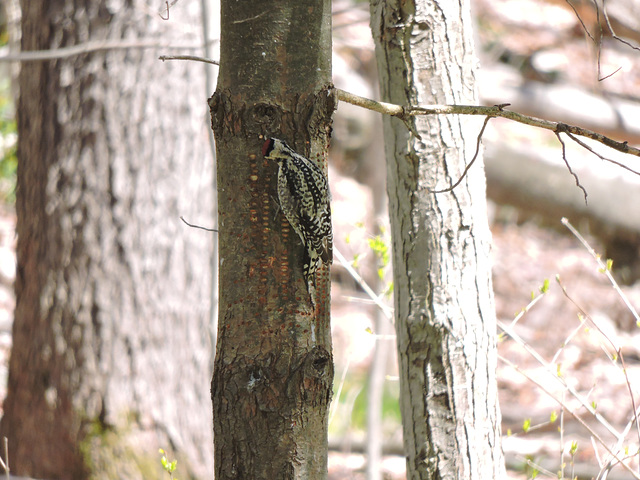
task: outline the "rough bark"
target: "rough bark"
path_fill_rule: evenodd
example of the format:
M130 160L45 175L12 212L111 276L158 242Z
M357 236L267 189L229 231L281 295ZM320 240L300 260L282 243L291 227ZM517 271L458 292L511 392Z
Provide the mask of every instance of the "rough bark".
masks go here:
M453 115L415 119L414 127L421 139L412 134L403 122L395 118L385 118L388 190L393 249L395 307L401 390L401 405L408 479L499 479L505 476L500 440L500 417L497 402L495 331L495 317L489 260L490 233L487 225L484 174L479 160L460 185L450 193L432 194L430 190L446 188L459 178L467 161L473 156L479 125L474 129L462 118ZM476 59L474 55L468 2L424 1L407 2L373 0L372 5L372 29L378 61L382 100L403 105L443 104L448 103L471 104L478 102L475 84Z
M217 147L220 237L220 303L217 353L211 390L214 416L215 462L216 479L308 479L327 478L327 411L331 395L333 372L329 318L329 293L328 268L319 274L315 306L312 302L302 275L302 244L278 208L276 189L277 164L260 155L265 136L280 137L300 153L323 163L328 143L330 119L336 103L331 90L331 10L329 0L302 2L295 0L240 2L227 0L221 4L221 67L217 89L210 102Z
M181 479L212 470L210 411L208 407L209 358L212 354L208 331L210 282L207 260L211 254L211 236L185 227L178 217L211 219L211 154L207 139L202 66L191 64L164 64L157 60L158 51L120 50L85 54L61 60L24 63L21 70L18 115L17 247L16 306L8 386L1 431L9 439L12 472L38 478L160 478L158 447L164 447L180 458ZM177 38L176 24L149 13L143 1L112 2L71 0L40 2L23 0L23 50L53 49L93 40L146 37ZM199 22L184 15L188 8L172 9L173 20ZM199 39L182 37L175 41L194 43Z

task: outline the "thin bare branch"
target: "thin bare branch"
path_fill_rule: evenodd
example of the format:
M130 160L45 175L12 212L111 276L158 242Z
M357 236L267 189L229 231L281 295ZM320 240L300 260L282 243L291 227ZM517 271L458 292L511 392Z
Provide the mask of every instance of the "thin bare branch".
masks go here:
M406 113L404 107L394 104L384 102L380 102L345 91L340 89L336 89L338 94L338 100L358 106L383 114L400 117L404 116Z
M573 235L579 240L589 253L596 261L600 270L608 279L616 292L620 297L629 311L633 315L637 325L640 325L640 315L631 303L628 298L621 289L619 285L611 273L610 269L606 266L601 257L590 245L586 240L569 221L566 217L562 217L561 223L566 226Z
M560 131L556 131L555 134L562 147L562 158L567 168L570 173L575 179L576 184L583 192L584 197L585 205L588 204L587 197L588 195L586 189L582 186L576 173L572 169L570 165L566 156L566 146L560 135Z
M620 37L616 34L611 23L608 15L606 9L605 4L606 0L602 0L603 10L603 15L608 28L613 38L622 43L635 50L640 50L640 47L634 45Z
M3 468L5 472L6 476L6 480L10 480L10 469L9 462L8 443L8 439L7 437L3 437L4 453L4 462L2 458L0 458L0 464Z
M389 320L393 320L393 311L386 305L382 302L380 298L359 274L355 270L334 244L334 255L356 282L362 287L365 292L379 308L385 317Z
M166 7L166 18L162 15L162 11L157 14L163 19L163 20L168 21L170 16L170 8L176 4L179 0L174 0L170 3L167 1L165 1Z
M168 1L165 1L166 7L166 19L163 15L163 13L162 11L158 13L158 14L162 20L168 21L170 17L169 10L169 5Z
M164 48L173 50L178 49L195 50L203 48L202 44L171 45L170 43L156 39L144 39L142 40L118 41L109 41L105 40L97 41L91 41L73 46L47 50L24 51L16 54L11 54L0 56L0 62L17 61L25 62L30 61L40 61L67 58L78 55L100 51L111 50L134 49Z
M157 58L163 61L170 60L184 60L197 61L210 64L219 65L218 61L210 59L204 57L189 55L172 55L174 56L167 55L163 55Z
M583 28L583 29L590 39L596 44L596 40L592 35L583 21L574 5L568 0L566 0L566 3L571 7L575 14L578 20L581 24Z
M627 170L632 173L637 174L635 175L640 175L640 172L637 171L620 162L610 159L601 155L588 145L575 136L570 133L565 132L569 138L602 160L613 164Z
M439 193L450 192L460 184L465 177L471 167L476 160L479 154L482 136L488 123L492 116L487 116L485 119L481 130L477 137L476 149L473 157L469 163L465 168L462 174L458 180L454 184L448 188L440 190L428 190L432 193Z
M611 77L617 73L622 69L622 67L618 67L616 70L609 74L603 77L600 77L600 71L598 81L603 81Z
M542 119L525 115L505 109L508 104L492 106L458 105L431 105L423 107L408 106L408 107L371 100L336 88L338 95L338 99L380 113L398 117L403 119L409 116L443 114L480 115L505 118L520 123L556 132L569 133L594 140L620 152L640 157L640 149L631 146L626 142L620 142L588 129L577 126Z
M211 232L218 232L218 230L197 225L192 224L186 221L183 217L183 216L178 217L187 225L190 227L200 229Z

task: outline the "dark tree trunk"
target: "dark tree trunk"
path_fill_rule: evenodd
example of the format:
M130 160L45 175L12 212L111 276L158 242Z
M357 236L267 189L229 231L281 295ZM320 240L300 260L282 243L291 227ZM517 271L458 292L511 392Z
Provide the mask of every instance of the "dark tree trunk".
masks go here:
M326 153L335 98L331 90L331 10L329 0L305 2L294 0L239 2L228 0L222 2L221 69L216 92L210 102L217 147L220 237L220 302L218 344L212 387L216 479L315 479L327 476L327 411L331 395L333 372L329 316L329 272L325 267L318 275L315 305L312 301L302 275L303 246L278 207L276 189L277 163L263 158L260 150L266 136L283 139L298 152L322 163Z
M211 222L211 151L207 140L202 65L159 62L157 50L113 50L88 53L64 59L24 63L20 76L17 212L17 298L8 389L1 429L9 439L12 471L37 478L160 478L157 448L162 447L181 457L181 479L195 473L201 476L212 470L208 396L209 361L212 351L208 326L209 315L211 235L185 227L179 216ZM41 1L23 0L23 50L53 49L91 41L157 37L159 42L199 43L198 37L178 37L177 18L198 24L199 18L185 18L187 0L171 10L172 21L164 22L141 1L119 2L69 0Z
M505 475L500 439L500 417L497 403L495 317L489 258L490 235L486 214L485 181L480 160L470 169L463 182L451 192L436 194L430 192L450 187L462 174L466 162L473 157L479 125L473 125L460 116L440 116L411 119L421 139L410 132L401 120L384 118L390 217L393 241L394 289L405 454L407 458L407 479L502 479ZM376 44L382 100L402 105L458 104L477 103L474 74L476 65L472 41L469 2L374 0L372 4L372 33Z

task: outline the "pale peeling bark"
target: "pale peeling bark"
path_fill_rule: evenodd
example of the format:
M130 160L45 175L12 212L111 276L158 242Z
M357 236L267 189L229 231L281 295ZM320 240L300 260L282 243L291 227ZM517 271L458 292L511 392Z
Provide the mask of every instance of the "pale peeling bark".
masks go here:
M206 101L201 64L159 62L158 51L133 49L95 52L58 60L23 63L20 78L17 208L17 299L7 395L1 433L9 438L12 472L37 478L161 478L158 450L161 446L180 459L180 479L195 474L204 477L212 471L211 419L208 398L212 347L209 338L211 234L187 228L179 219L180 215L206 223L212 218L211 151L207 136ZM176 23L163 21L141 1L97 1L63 0L42 3L25 0L23 6L23 51L53 49L95 40L141 37L196 43L198 38L180 36L179 22L198 24L198 2L184 0L170 15Z
M479 125L470 125L460 116L416 117L414 125L422 140L411 134L402 120L387 117L384 121L386 143L389 203L393 240L394 286L405 450L407 457L408 479L499 479L505 476L500 437L500 418L497 400L495 332L495 317L489 257L490 240L486 212L484 171L479 160L461 184L450 193L434 194L428 190L444 189L459 179L465 163L473 157ZM372 6L372 30L378 58L382 100L400 105L472 104L477 102L474 75L477 63L474 55L468 2L427 1L403 2L373 1Z

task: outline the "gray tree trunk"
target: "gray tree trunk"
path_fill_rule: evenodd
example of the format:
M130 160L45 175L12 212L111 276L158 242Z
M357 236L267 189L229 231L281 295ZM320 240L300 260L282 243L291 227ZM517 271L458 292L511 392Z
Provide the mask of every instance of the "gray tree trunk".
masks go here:
M410 120L423 139L411 134L403 122L396 118L384 118L390 216L393 241L394 289L405 451L407 458L407 477L413 479L499 479L505 476L500 437L500 418L497 400L495 332L495 318L489 257L490 237L486 215L485 182L481 161L474 165L460 186L448 193L434 194L428 190L447 188L459 178L466 162L473 157L479 125L471 126L462 117L440 116ZM403 105L424 105L436 103L476 103L475 73L477 61L474 55L468 2L373 0L372 5L372 29L378 61L382 100Z
M211 153L207 137L206 108L202 65L190 63L161 63L158 50L114 50L89 53L58 60L23 63L20 77L17 209L17 246L16 307L8 388L0 434L9 437L12 472L27 476L58 479L105 478L160 478L158 448L162 446L180 459L180 479L195 475L204 478L212 469L212 445L208 396L212 348L209 337L211 235L182 225L179 215L206 223L212 218ZM146 38L195 44L202 40L197 36L179 34L185 24L199 25L197 3L185 0L171 10L171 21L164 21L142 1L120 2L61 0L46 2L23 0L23 50L54 49L90 41Z
M282 139L298 152L322 163L327 149L335 98L331 89L331 1L259 0L251 2L221 1L221 66L217 89L210 102L217 149L220 235L220 301L218 343L211 391L213 405L216 479L322 479L327 477L327 425L333 375L329 314L330 298L328 269L324 267L318 275L315 305L312 301L302 274L303 246L278 207L276 190L277 164L260 153L266 136Z

